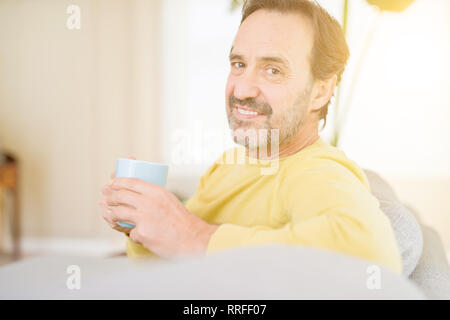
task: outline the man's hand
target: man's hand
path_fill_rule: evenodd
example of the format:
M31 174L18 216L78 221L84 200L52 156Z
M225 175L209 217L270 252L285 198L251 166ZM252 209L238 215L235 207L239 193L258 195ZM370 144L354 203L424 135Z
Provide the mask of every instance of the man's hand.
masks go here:
M122 232L128 235L132 229L123 227L117 224L118 220L114 219L112 215L110 214L109 209L106 203L105 198L104 196L99 203L101 207L102 211L102 215L104 219L108 224L111 228L117 231Z
M115 178L102 189L104 204L104 218L116 230L123 231L120 226L113 226L118 220L135 225L135 229L128 229L130 239L142 245L149 250L160 256L167 258L206 253L208 243L210 238L219 226L209 224L187 210L181 202L169 191L157 185L133 178Z
M108 223L111 228L117 231L122 232L128 235L129 235L131 229L129 228L122 227L116 223L119 221L114 221L108 211L109 211L108 207L106 203L106 198L102 193L102 197L99 202L104 220ZM109 185L115 177L115 170L110 176L109 184L105 185L103 189ZM136 158L131 156L126 158L133 160L136 160Z

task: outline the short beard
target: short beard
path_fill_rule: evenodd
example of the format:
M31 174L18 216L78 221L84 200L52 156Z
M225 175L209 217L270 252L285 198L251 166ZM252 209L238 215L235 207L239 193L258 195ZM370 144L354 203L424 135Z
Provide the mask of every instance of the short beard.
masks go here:
M308 102L310 94L310 89L309 87L302 93L301 93L293 105L281 115L278 126L276 128L272 123L272 114L267 117L263 125L258 128L247 127L250 122L235 119L230 112L228 119L229 126L232 131L232 135L234 142L243 146L253 153L258 152L258 149L267 148L270 150L273 142L279 145L289 142L299 131L303 125L306 119L307 113ZM273 141L271 132L276 129L280 130L276 136L278 141Z

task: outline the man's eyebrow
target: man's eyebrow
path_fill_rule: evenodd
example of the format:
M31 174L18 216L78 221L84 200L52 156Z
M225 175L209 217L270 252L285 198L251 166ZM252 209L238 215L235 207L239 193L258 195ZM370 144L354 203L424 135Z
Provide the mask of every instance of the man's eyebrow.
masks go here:
M263 62L271 62L280 64L286 66L284 67L289 67L289 65L288 61L280 57L274 56L264 56L262 57L258 57L257 60ZM243 56L239 54L230 53L229 59L232 60L245 60Z
M229 60L244 60L244 57L243 56L238 54L230 53L229 58Z
M256 59L265 62L271 62L278 63L285 66L285 67L289 67L289 62L284 59L280 57L272 56L269 56L265 57L259 57Z

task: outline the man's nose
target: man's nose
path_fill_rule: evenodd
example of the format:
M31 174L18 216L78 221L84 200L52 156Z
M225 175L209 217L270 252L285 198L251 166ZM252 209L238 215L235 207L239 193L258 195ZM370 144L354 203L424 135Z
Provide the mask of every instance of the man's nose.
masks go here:
M250 72L245 72L245 73L241 75L237 81L236 81L234 89L234 95L237 99L242 100L244 100L248 98L254 98L258 96L260 92L257 81L256 76Z

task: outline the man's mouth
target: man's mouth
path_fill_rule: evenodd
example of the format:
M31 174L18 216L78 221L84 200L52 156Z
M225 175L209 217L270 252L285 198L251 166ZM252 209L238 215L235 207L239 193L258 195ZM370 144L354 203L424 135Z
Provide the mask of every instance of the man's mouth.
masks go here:
M244 106L238 105L237 104L232 107L232 111L233 115L239 119L248 120L248 119L252 119L263 116L265 115L255 110Z

